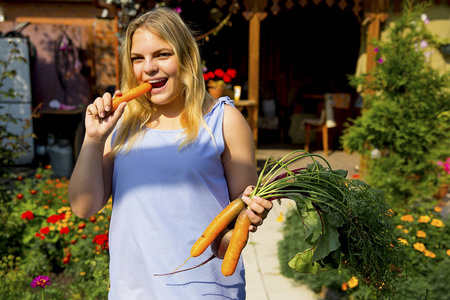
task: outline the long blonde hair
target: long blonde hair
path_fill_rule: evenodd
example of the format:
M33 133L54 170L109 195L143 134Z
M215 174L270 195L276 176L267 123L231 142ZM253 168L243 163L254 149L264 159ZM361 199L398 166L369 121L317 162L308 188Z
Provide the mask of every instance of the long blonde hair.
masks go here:
M203 116L212 105L215 100L207 93L203 77L203 71L199 48L192 32L177 13L167 8L162 7L153 9L130 22L125 38L120 50L120 58L122 70L121 79L121 90L126 91L138 85L134 75L131 57L132 35L139 29L148 30L165 40L173 49L177 58L179 70L178 76L183 86L182 91L185 101L184 109L180 117L180 122L184 129L183 134L183 140L180 147L190 144L196 139L202 124L209 131L204 121ZM145 95L127 104L115 137L112 154L116 155L123 147L128 139L128 147L124 150L129 151L142 133L142 129L150 119L153 110L151 102Z

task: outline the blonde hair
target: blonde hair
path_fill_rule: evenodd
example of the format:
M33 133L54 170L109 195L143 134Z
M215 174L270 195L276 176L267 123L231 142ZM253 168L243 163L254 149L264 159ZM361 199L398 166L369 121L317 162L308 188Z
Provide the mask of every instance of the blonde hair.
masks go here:
M185 100L184 109L180 117L180 122L184 129L182 142L180 148L194 142L202 125L210 132L202 118L215 100L207 93L203 77L202 63L199 48L192 32L177 13L167 8L161 7L152 10L131 21L127 29L125 38L120 50L120 58L122 70L121 79L121 90L126 91L138 85L134 75L131 57L132 36L139 29L148 30L157 35L169 44L174 51L178 62L179 71L178 76L182 84L182 94ZM128 140L126 151L130 150L142 133L142 129L150 119L153 110L151 101L144 95L129 103L128 103L117 130L111 154L116 155L123 147Z

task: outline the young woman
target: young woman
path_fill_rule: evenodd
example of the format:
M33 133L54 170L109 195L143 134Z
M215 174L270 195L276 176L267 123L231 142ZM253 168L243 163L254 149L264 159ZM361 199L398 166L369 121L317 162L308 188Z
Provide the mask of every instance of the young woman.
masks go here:
M221 261L217 258L198 268L170 276L154 276L155 274L171 272L189 257L191 247L211 221L231 200L241 196L250 209L247 213L252 223L250 230L255 231L272 207L272 203L259 197L249 198L252 187L257 181L253 137L245 119L228 98L214 99L205 91L199 50L192 33L176 12L166 8L157 8L130 22L121 51L122 77L122 90L128 90L144 82L150 82L154 88L149 93L127 104L121 104L116 111L106 116L111 107L111 95L107 93L86 108L85 139L69 185L69 197L73 212L84 219L98 212L112 195L113 207L109 236L110 256L110 299L245 299L245 281L242 260L233 276L225 277L221 274ZM183 269L195 266L212 255L209 248L202 256L190 259Z

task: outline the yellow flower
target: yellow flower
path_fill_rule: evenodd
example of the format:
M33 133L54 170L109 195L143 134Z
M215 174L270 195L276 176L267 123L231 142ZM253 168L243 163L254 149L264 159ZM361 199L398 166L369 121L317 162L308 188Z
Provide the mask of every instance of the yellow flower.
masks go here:
M425 238L426 237L426 233L423 231L419 230L417 233L417 237L421 238Z
M83 271L83 272L78 273L80 274L78 275L83 276L87 273Z
M435 206L434 208L435 212L441 212L442 210L442 208L438 206Z
M450 256L450 249L446 251L446 253L449 257Z
M434 258L436 257L435 253L432 252L428 250L425 250L424 253L426 257Z
M356 277L352 277L348 282L348 286L351 288L353 288L357 286L358 284L358 279Z
M56 229L55 226L51 226L49 227L50 231L54 231Z
M399 243L401 243L405 245L409 245L408 244L407 240L402 238L398 238Z
M276 220L278 222L283 222L284 217L283 216L283 212L280 212L280 213Z
M404 226L402 225L397 225L396 228L399 229L403 229Z
M419 223L427 223L431 221L429 220L431 220L429 216L420 216L418 220Z
M433 226L438 227L443 227L444 225L442 221L443 220L437 219L433 219L430 224Z
M422 243L416 242L418 243L416 243L413 245L414 249L415 249L420 252L424 252L426 249L424 244Z
M413 222L414 218L410 215L405 215L401 217L401 220L407 222Z
M406 234L410 231L407 229L405 229L402 231Z

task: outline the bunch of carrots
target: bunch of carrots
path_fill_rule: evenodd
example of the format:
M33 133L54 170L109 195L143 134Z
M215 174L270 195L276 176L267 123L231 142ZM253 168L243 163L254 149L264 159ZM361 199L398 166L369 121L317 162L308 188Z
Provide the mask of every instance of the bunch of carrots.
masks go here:
M393 284L400 276L397 270L402 270L406 265L403 254L404 246L398 242L394 224L392 220L393 212L385 202L380 192L360 180L346 178L347 170L333 170L329 164L323 157L300 150L295 150L278 161L269 156L260 174L255 188L250 196L259 196L265 199L281 201L290 200L295 202L302 221L300 225L305 233L305 240L311 247L298 253L289 263L290 267L301 273L316 273L334 268L341 268L358 277L376 292L388 294L393 291ZM189 259L200 255L211 245L214 255L196 267L161 275L167 275L185 271L201 266L215 257L223 258L222 272L225 277L234 274L239 258L248 241L250 221L246 213L246 204L240 199L235 199L215 217L192 247ZM301 168L291 169L292 165L302 159L312 162ZM234 228L230 231L228 227L235 221ZM322 160L325 166L319 163L317 159Z

